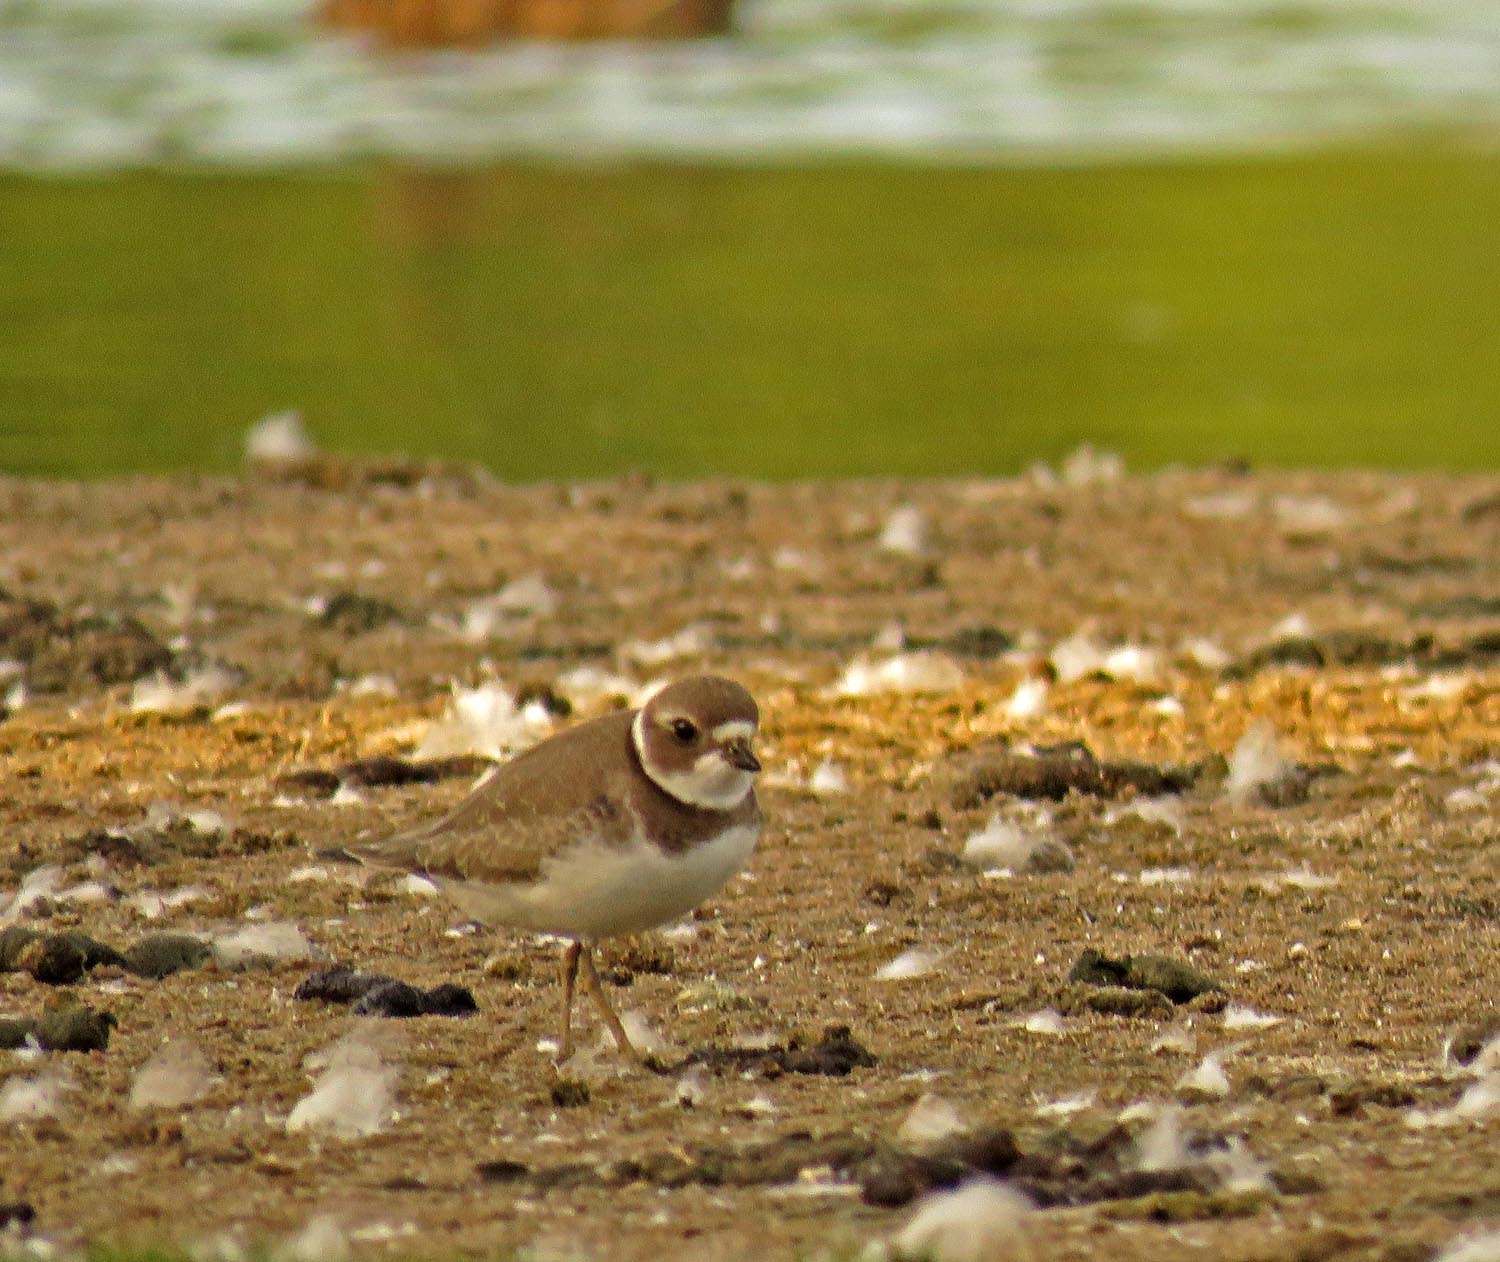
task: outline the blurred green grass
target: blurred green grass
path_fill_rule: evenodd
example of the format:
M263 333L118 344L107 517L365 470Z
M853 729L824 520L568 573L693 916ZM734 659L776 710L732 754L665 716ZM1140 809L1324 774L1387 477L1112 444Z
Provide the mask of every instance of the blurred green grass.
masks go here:
M55 180L0 178L0 470L70 475L235 465L244 428L269 410L297 407L328 448L472 458L513 479L595 475L642 468L673 476L1006 473L1088 441L1121 451L1133 467L1240 457L1272 464L1486 467L1500 465L1499 164L1485 153L1413 144L1381 150L1264 159L962 171L873 164L792 169L520 166L479 171L374 169L273 176L150 174Z

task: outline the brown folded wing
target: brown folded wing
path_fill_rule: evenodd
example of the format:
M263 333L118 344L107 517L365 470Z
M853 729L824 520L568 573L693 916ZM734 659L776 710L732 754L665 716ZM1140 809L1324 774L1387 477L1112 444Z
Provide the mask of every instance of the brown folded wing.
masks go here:
M624 805L630 796L620 782L633 767L634 755L630 743L630 713L618 712L566 731L496 769L446 817L418 829L348 848L368 862L423 872L450 879L525 883L537 879L547 858L585 838L612 845L626 845L636 832L636 822Z

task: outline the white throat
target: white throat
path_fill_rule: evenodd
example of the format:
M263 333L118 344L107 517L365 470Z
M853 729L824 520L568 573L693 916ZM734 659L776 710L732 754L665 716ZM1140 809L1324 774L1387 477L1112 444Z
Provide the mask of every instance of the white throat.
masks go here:
M700 756L689 770L678 772L663 772L653 767L648 759L645 742L644 710L633 718L631 730L632 741L640 766L649 779L671 797L685 804L703 809L728 812L738 807L753 787L755 777L754 773L734 767L716 752L711 751Z

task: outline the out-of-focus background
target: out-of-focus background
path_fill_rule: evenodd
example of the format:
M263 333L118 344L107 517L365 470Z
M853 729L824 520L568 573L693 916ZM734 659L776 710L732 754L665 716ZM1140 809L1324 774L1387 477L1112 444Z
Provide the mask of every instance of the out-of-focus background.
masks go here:
M73 475L235 465L246 427L268 412L296 408L326 447L475 459L512 478L606 474L637 468L673 475L1009 472L1088 442L1121 452L1132 467L1235 458L1277 464L1486 467L1500 459L1500 4L1481 0L739 0L728 33L698 39L555 41L510 31L452 48L422 48L318 24L305 0L0 0L0 471Z

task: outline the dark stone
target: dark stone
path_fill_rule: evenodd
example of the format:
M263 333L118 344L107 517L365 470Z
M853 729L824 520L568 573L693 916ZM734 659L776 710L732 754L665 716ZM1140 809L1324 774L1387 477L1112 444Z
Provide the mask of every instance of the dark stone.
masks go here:
M550 1094L551 1102L558 1108L571 1108L584 1106L590 1102L591 1094L587 1084L579 1080L563 1079L554 1084Z
M476 1170L482 1182L489 1183L514 1183L526 1178L532 1173L526 1164L516 1161L503 1159L477 1163Z
M848 1026L834 1025L826 1029L819 1043L808 1049L790 1048L780 1057L781 1066L786 1072L830 1076L846 1076L855 1068L872 1067L878 1063L876 1057L866 1048L854 1039Z
M125 967L126 963L124 955L114 948L78 931L70 931L57 936L82 953L84 961L84 967L88 970L103 966L108 967Z
M424 996L424 1012L428 1015L462 1017L476 1013L479 1009L472 992L466 987L452 983L443 983L428 990Z
M208 943L189 934L165 932L147 935L139 940L125 952L123 957L124 967L136 975L158 981L177 972L201 967L211 958L212 950Z
M395 979L385 975L364 972L347 965L340 964L323 969L310 975L301 982L293 992L293 1000L314 1001L341 1004L356 1002L378 987L392 983Z
M13 1050L25 1047L28 1040L36 1037L36 1022L29 1018L0 1017L0 1049Z
M61 615L28 661L27 684L38 692L51 693L69 692L130 681L167 669L173 661L171 651L132 617L89 616L76 619Z
M1196 768L1161 768L1134 761L1102 762L1082 743L1069 743L1025 753L1004 749L980 751L952 789L952 805L961 810L978 808L1000 794L1031 800L1061 800L1071 792L1099 798L1116 798L1128 792L1150 797L1181 793L1192 787L1198 777Z
M39 982L49 985L69 985L80 980L86 973L85 952L59 935L45 935L30 942L21 950L18 961L20 970L29 973Z
M405 621L405 616L401 610L390 602L358 593L345 591L334 594L316 620L319 626L338 631L348 636L352 636L367 632L389 623Z
M469 988L447 982L425 991L384 974L367 973L347 965L336 965L309 975L293 992L293 999L338 1004L353 1003L352 1014L365 1016L408 1017L427 1015L458 1017L478 1012L478 1006Z
M355 1002L351 1010L353 1015L364 1016L379 1016L403 1018L422 1015L425 1010L425 997L423 992L407 983L396 980L386 981L371 989Z
M19 1201L8 1203L0 1203L0 1230L11 1228L26 1228L32 1225L36 1216L35 1208L28 1202Z
M345 763L332 770L313 768L289 772L279 777L277 783L282 786L305 790L321 796L331 796L343 783L365 788L434 783L451 778L473 778L492 765L492 760L472 755L423 760L410 760L388 755L378 755Z
M1092 948L1083 951L1069 975L1069 980L1095 986L1157 991L1176 1004L1185 1003L1201 994L1224 989L1220 984L1187 964L1158 954L1146 954L1111 958Z
M23 951L32 943L44 937L42 931L19 925L12 925L0 932L0 972L21 971L20 961Z
M1470 1065L1488 1042L1500 1036L1500 1014L1492 1014L1486 1017L1468 1024L1455 1031L1449 1043L1448 1051L1454 1061L1461 1065Z
M45 1012L36 1023L36 1037L41 1046L50 1051L102 1051L107 1048L111 1030L118 1022L109 1012L101 1012L82 1005L70 1005Z

